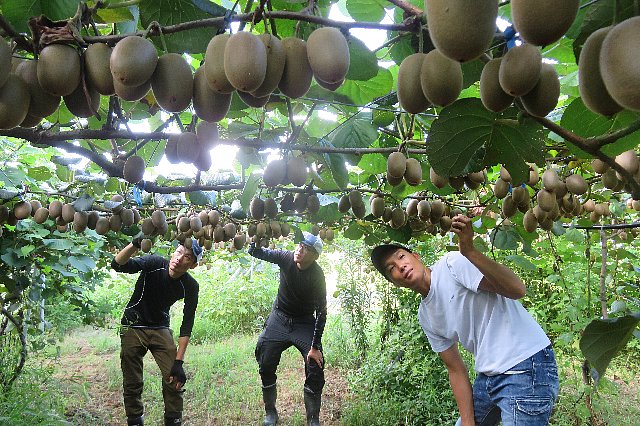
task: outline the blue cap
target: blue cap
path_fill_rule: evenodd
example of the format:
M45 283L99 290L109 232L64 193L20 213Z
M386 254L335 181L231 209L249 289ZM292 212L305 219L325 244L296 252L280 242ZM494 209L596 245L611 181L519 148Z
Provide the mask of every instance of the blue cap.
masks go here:
M306 246L312 248L319 256L321 253L323 248L323 244L320 238L308 232L303 231L303 240L299 242Z
M194 255L196 259L197 264L198 263L202 260L203 256L203 249L195 238L188 238L184 241L183 245L187 248L191 250Z

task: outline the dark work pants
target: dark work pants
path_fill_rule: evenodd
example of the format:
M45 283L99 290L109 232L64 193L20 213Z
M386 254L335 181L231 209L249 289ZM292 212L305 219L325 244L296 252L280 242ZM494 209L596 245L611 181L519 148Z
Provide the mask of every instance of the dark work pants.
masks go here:
M314 361L307 363L307 355L311 347L316 319L311 315L304 317L291 317L279 310L274 308L267 320L265 327L258 340L255 352L263 387L269 387L275 385L277 378L276 371L280 361L282 352L292 346L296 347L304 358L305 366L305 389L315 394L321 394L325 381L323 368L319 367ZM318 350L323 351L320 343Z
M142 398L143 384L143 359L147 351L151 352L162 374L162 385L165 413L174 416L180 415L183 410L183 400L182 391L175 390L175 385L168 382L170 372L176 356L177 350L170 329L151 329L123 327L121 334L121 350L120 354L123 377L123 393L125 410L128 417L135 417L144 414Z

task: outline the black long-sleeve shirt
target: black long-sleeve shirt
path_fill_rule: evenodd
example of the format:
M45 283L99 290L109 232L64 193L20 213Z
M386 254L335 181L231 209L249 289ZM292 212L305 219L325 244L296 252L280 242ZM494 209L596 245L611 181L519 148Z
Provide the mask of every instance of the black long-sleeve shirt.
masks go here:
M301 317L315 314L315 326L312 347L317 348L321 340L326 322L327 311L326 292L326 284L324 274L319 265L315 261L308 269L300 270L294 261L294 252L281 250L273 250L257 247L250 247L249 254L256 258L276 264L280 267L280 282L277 296L274 307L293 317Z
M123 265L118 264L114 259L111 265L116 272L133 273L141 272L136 283L133 293L125 308L123 316L122 323L132 327L153 328L168 328L170 324L169 308L179 299L184 299L183 318L180 329L180 337L191 335L198 300L199 286L196 280L187 273L174 280L169 275L169 260L153 255L131 258Z

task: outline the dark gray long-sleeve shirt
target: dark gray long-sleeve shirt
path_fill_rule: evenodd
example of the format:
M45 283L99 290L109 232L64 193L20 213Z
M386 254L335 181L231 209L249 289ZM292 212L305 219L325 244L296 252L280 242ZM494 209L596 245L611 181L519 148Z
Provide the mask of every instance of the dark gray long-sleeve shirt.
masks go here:
M293 317L299 317L315 315L315 326L312 347L317 348L322 336L326 322L327 311L326 292L326 284L324 274L319 265L315 261L308 269L300 270L294 261L294 252L281 250L273 250L257 247L249 248L249 254L256 258L276 264L280 267L280 282L277 296L274 307Z
M183 319L180 329L180 336L190 336L194 322L195 313L198 302L199 287L197 281L187 273L174 280L169 275L169 261L159 256L148 255L130 259L123 265L118 264L114 259L111 265L116 272L133 273L141 272L136 283L133 293L124 311L122 323L132 327L155 328L168 328L170 324L169 308L179 299L184 299Z

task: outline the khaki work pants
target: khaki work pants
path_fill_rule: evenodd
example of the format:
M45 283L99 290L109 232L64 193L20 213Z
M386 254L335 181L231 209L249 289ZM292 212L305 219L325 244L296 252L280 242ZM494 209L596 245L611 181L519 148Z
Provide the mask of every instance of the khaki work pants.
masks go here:
M183 400L182 391L175 390L175 385L169 383L169 375L175 359L177 351L171 329L152 329L123 327L121 334L121 350L120 354L123 377L123 393L125 410L128 417L134 417L144 415L144 409L142 399L142 393L144 384L143 377L143 359L148 350L152 354L162 374L162 385L165 414L174 416L182 414L183 408Z

